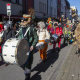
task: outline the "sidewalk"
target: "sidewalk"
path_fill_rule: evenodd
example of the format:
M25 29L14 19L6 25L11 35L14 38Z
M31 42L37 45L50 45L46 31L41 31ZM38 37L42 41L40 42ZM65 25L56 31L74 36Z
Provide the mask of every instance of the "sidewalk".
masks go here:
M70 53L62 68L60 73L56 80L80 80L80 60L78 56L80 54L76 54L77 46L73 47L73 48Z

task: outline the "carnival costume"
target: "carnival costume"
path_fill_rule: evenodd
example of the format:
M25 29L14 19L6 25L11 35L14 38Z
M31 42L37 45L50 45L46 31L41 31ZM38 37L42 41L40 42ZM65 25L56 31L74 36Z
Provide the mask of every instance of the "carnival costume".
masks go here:
M50 33L52 26L52 22L50 16L47 21L48 25L49 24L47 28L47 29Z
M2 38L4 31L4 27L1 21L0 24L0 56L2 52L1 48L2 50L1 46L2 46L3 39ZM1 55L2 61L3 59Z
M31 15L25 15L27 14L23 15L23 18L20 25L21 25L19 30L20 30L18 38L21 39L25 38L26 39L29 41L30 47L33 47L33 49L38 41L37 33L34 27L33 29L30 24L31 20ZM34 50L30 51L30 55L29 60L26 65L22 66L21 66L25 71L25 80L28 80L30 77L31 70L31 66L33 61L33 51ZM25 37L24 36L26 32L27 31L28 31Z
M61 37L63 33L62 28L57 26L59 25L56 23L54 25L54 30L52 27L52 34L55 34L59 36L59 39L58 40L57 42L56 41L54 41L53 46L53 51L55 49L56 45L56 44L58 41L58 44L59 49L60 51L61 41ZM55 27L56 26L58 27Z
M63 32L64 38L63 45L65 45L65 42L66 40L69 46L69 39L70 41L69 35L70 37L69 27L67 25L63 25L66 27L63 28Z
M39 30L38 29L37 34L39 39L39 43L42 42L46 45L45 46L44 48L39 50L40 54L40 58L43 60L47 59L46 58L46 54L47 56L46 52L48 47L47 41L50 39L50 35L49 32L45 29L45 25L44 22L38 22Z

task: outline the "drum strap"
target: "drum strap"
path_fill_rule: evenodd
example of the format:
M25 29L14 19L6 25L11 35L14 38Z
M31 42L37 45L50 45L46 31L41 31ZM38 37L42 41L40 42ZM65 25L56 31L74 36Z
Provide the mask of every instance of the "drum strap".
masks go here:
M25 33L24 36L25 37L26 36L30 28L30 26Z

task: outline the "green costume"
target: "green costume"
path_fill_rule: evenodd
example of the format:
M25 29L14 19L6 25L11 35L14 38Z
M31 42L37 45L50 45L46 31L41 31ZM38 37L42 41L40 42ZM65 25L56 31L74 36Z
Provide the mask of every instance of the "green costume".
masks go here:
M38 41L38 38L37 33L35 29L36 28L32 28L33 32L31 34L31 30L30 28L26 36L26 38L29 42L30 46L31 46L35 47ZM31 65L33 61L33 51L31 51L31 54L28 62L25 66L26 68L31 69ZM22 29L23 29L22 27L18 37L19 39L23 39L23 33ZM27 27L24 29L26 29L25 33L29 27L31 28L31 26L29 24L25 26Z

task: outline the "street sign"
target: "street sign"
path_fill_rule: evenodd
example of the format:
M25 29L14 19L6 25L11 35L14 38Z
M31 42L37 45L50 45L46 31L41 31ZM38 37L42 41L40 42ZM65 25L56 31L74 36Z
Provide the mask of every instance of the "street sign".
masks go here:
M9 2L7 5L6 3L7 11L7 16L11 16L11 4Z
M6 3L7 9L11 9L11 4L9 2L7 5Z
M11 10L7 10L7 15L10 16L11 14Z

